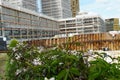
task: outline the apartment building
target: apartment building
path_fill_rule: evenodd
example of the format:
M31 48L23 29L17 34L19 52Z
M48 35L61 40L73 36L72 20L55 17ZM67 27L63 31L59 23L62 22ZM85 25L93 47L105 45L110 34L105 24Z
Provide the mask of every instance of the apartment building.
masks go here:
M64 19L59 20L60 24L59 25L60 29L60 33L63 34L73 34L71 33L75 34L74 33L80 34L89 33L94 33L105 32L106 30L105 26L104 25L104 21L99 15L92 13L82 12L84 13L79 13L76 17L72 18Z
M18 6L26 8L32 10L37 11L38 7L37 9L37 0L3 0L5 1Z
M75 17L80 10L79 9L79 0L71 0L71 5L72 17Z
M119 19L120 18L111 18L109 19L105 19L106 31L108 32L109 31L113 31L120 30Z
M42 13L48 16L59 19L72 17L72 14L71 9L70 0L41 0L42 6Z
M21 7L13 5L10 4L5 2L5 1L0 0L0 36L4 36L8 39L17 38L15 39L22 40L32 40L30 39L34 40L39 39L37 40L41 39L45 39L53 36L57 34L59 34L59 27L58 22L57 20L44 15L28 9Z

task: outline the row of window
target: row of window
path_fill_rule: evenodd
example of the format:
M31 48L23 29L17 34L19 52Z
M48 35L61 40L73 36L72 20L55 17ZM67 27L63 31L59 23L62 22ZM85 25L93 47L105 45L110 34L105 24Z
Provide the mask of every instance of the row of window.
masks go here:
M0 13L0 17L1 21L0 22L0 35L3 36L3 35L7 37L7 38L11 37L9 38L19 38L19 39L23 38L27 39L28 38L37 38L48 37L52 37L57 34L59 33L59 26L57 21L50 19L40 16L34 14L34 15L20 11L15 10L6 8L4 7L2 7L2 11Z
M57 28L58 27L58 23L55 21L50 20L42 18L39 20L35 20L22 18L9 15L1 15L2 20L0 20L4 23L8 23L17 24L25 25L29 25L33 26L31 25L35 26L44 27L45 25L46 29L48 27L51 28L49 27L53 28Z
M4 36L8 38L7 39L15 38L19 39L17 38L21 39L22 38L28 39L26 38L39 38L48 37L52 37L57 34L58 34L58 31L54 31L50 30L52 31L48 30L43 30L37 29L39 30L33 29L25 29L15 28L17 29L13 28L11 28L7 29L9 28L4 28ZM0 30L0 34L2 37L2 30Z

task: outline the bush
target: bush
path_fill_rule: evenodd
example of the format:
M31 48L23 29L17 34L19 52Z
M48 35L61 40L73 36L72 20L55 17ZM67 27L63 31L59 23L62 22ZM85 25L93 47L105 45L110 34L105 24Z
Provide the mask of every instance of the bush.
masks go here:
M75 55L68 53L68 51L62 50L57 48L55 49L49 49L42 52L38 52L40 51L36 48L27 44L23 43L19 43L14 40L15 41L11 41L11 42L8 55L9 59L8 59L6 75L7 80L44 80L46 78L52 78L52 77L56 79L57 80L79 80L80 78L87 79L87 67L84 63L84 61L80 52L76 52L78 53ZM14 45L16 46L11 46Z
M47 79L56 80L119 80L120 78L120 58L116 58L116 59L109 57L113 60L114 60L118 61L116 63L112 62L112 63L106 61L105 58L106 56L102 54L96 53L94 53L98 56L93 59L95 60L86 63L84 58L82 54L82 52L75 51L74 53L70 51L68 50L70 49L64 50L65 49L56 48L46 49L43 51L42 52L35 47L33 46L31 46L25 43L19 43L15 40L14 40L12 41L11 42L9 48L7 65L6 70L6 79L9 80L49 80Z
M106 55L105 53L98 54L98 53L96 54L100 56L96 57L96 59L92 61L88 62L90 63L89 72L88 80L119 80L120 78L120 66L119 57L117 58L112 58L112 57L108 55L105 57L104 55ZM113 60L111 62L107 62L105 59L106 57L110 59ZM103 55L101 54L105 54Z

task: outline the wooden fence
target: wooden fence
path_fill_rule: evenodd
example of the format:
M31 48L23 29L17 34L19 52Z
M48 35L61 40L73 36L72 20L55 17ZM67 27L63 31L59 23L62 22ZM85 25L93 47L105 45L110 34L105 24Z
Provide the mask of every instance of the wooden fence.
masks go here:
M105 48L108 48L110 50L120 50L120 34L118 34L114 37L108 33L97 33L93 34L84 34L76 35L72 37L62 38L54 38L43 40L37 40L32 42L32 44L37 45L35 46L39 46L41 45L47 47L51 47L55 45L65 45L63 46L67 45L68 42L69 44L69 49L76 50L85 50L89 49L96 50L101 50Z

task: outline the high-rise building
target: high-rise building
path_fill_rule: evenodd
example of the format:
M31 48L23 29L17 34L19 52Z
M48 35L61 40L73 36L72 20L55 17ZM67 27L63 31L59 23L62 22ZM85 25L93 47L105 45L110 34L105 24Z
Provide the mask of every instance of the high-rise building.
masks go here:
M3 0L5 1L15 5L19 6L32 10L37 11L37 0Z
M111 19L106 19L105 21L107 33L109 31L120 30L119 22L119 18L109 18Z
M60 19L63 18L67 18L72 17L71 7L70 2L71 4L70 0L41 0L42 6L42 13L48 16L52 16L51 17Z
M71 0L71 7L72 15L74 18L79 11L79 0Z

